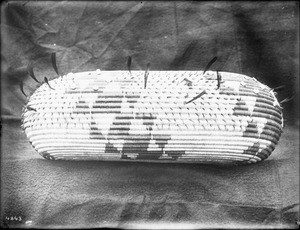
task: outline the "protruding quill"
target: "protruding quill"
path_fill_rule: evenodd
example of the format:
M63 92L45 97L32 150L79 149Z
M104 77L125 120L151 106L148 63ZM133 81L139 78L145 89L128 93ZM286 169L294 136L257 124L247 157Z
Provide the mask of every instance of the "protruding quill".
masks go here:
M203 75L205 74L205 73L217 59L216 55L207 65L204 70Z
M37 79L34 74L33 68L31 64L28 64L27 69L28 74L37 82L40 83Z
M56 53L52 53L51 56L52 65L54 69L57 74L58 75L59 75L57 66L56 61Z
M144 76L144 89L146 89L148 76L149 73L150 63L148 63L147 66Z
M219 72L218 70L217 73L217 89L219 89L221 84L221 80L222 78L220 73Z
M131 64L132 60L131 56L128 56L127 63L127 67L130 74L131 74Z
M54 90L50 85L48 80L47 77L44 77L44 80L48 85L50 89Z
M198 95L189 101L184 104L186 104L190 103L204 95L206 92L205 90L203 91Z
M21 92L27 97L27 96L24 91L23 86L23 81L21 81L19 85L20 87Z

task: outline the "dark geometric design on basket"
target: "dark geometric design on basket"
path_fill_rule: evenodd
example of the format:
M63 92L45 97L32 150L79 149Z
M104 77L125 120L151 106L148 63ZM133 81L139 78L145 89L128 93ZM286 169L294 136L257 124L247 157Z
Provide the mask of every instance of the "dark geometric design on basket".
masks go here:
M92 115L91 117L90 124L90 136L89 134L90 139L105 139L101 132L96 126L96 124L95 120ZM74 110L73 111L74 114L88 114L79 110L78 112L77 109L88 108L89 108L88 102L87 102L84 100L79 100L76 104L76 106ZM99 138L99 134L100 132L100 136ZM97 135L94 135L95 134Z
M249 110L245 101L241 100L237 100L237 101L234 108L233 109L233 116L239 116L241 115L241 111L242 113L243 111L242 116L250 116L251 114Z
M246 127L245 131L243 133L243 137L248 137L249 135L247 134L251 133L252 135L252 137L257 138L259 138L259 131L257 126L257 122L251 121L252 122L248 121L248 125Z
M253 155L253 151L254 152L258 153L260 147L260 143L259 142L255 142L252 146L249 146L245 151L244 149L243 154L246 154Z
M222 95L236 95L236 91L235 93L234 88L222 85L221 85L219 89L219 94Z
M154 122L157 118L150 113L145 113L141 114L136 114L136 115L135 119L139 119L143 120L143 124L149 132L148 134L138 135L135 136L137 137L131 140L127 140L124 144L122 151L126 156L126 153L131 153L136 151L137 154L136 159L145 159L160 160L163 155L165 146L168 144L168 140L172 140L170 135L158 135L152 134L152 128L154 124ZM176 160L181 155L185 154L185 151L166 151L167 156L172 159ZM149 150L150 140L155 140L155 144L161 149L159 150ZM140 144L136 141L141 137L142 137L143 142L144 143ZM137 150L132 150L134 149L139 149Z
M265 139L272 142L274 141L276 142L275 138L270 136L270 131L267 126L268 125L272 125L272 121L271 116L273 115L268 114L268 116L262 118L266 120L264 125L260 131L258 128L258 122L253 119L253 117L258 117L253 113L260 113L258 101L256 100L252 110L251 112L250 109L246 102L241 99L238 99L233 110L233 115L236 116L245 116L251 118L251 119L243 132L242 136L245 137L250 137L256 139L256 140ZM260 142L258 141L253 143L254 144L243 151L244 154L248 154L252 155L254 154L263 159L267 158L271 153L274 149L276 145L272 144L268 147L264 149L261 149ZM255 93L259 94L263 92L264 91L259 90ZM272 135L278 135L278 139L281 136L275 133Z
M153 119L157 119L150 113L147 114L145 113L141 114L136 114L135 119L144 121L142 123L145 128L149 133L141 135L142 134L132 135L131 136L131 137L135 137L131 140L126 140L123 147L122 151L124 154L133 152L138 154L136 158L137 159L158 159L161 154L161 151L148 151L149 146L151 139L151 135L152 127L154 123ZM141 143L137 141L141 139Z
M116 114L108 132L107 139L101 134L101 129L97 128L97 124L94 117L91 115L90 126L90 139L106 139L106 141L104 153L114 153L118 154L122 153L121 159L148 159L157 160L161 158L164 152L164 149L171 137L170 135L162 134L158 135L152 134L153 125L157 117L150 113L144 113L140 114L138 113L125 115L121 113L122 103L122 99L125 97L129 104L129 108L134 109L134 105L141 96L127 94L124 95L120 94L119 100L114 103L114 114ZM150 132L147 134L136 134L138 135L129 134L132 119L143 120L143 126ZM99 113L105 113L108 106L99 106L99 102L106 103L103 101L103 95L98 95L97 99L93 102L92 108L103 109L103 110L94 111L92 114ZM109 142L114 139L116 134L120 134L125 137L123 146L121 151L116 148L113 143ZM87 102L82 99L77 102L73 113L78 114L83 113L78 109L89 108L88 102ZM165 154L170 158L175 160L186 152L184 151L166 151ZM155 150L149 150L149 145L151 140L155 140L155 144L162 150L153 151ZM127 117L126 123L123 122L122 129L118 125L120 121L124 121L124 116ZM138 142L142 140L142 143ZM97 100L98 104L95 103Z
M164 147L171 138L171 135L152 135L151 131L153 128L154 122L157 118L153 114L149 113L144 113L142 114L136 113L128 116L128 123L126 123L126 127L122 129L122 135L128 135L128 138L126 138L122 148L122 159L133 159L131 158L140 159L158 159L162 156ZM139 120L143 120L143 125L150 133L142 135L141 134L133 135L134 134L129 135L130 128L131 122L134 119ZM135 95L136 96L126 94L126 98L130 108L134 109L134 105L140 97ZM113 134L118 128L113 125L118 124L118 120L123 119L123 115L117 115L110 130L114 132L108 132L108 139L109 141L109 136ZM155 143L162 149L157 151L153 151L149 150L149 145L151 140L155 140ZM111 148L106 150L111 151ZM140 140L143 143L139 143ZM184 152L180 153L184 155Z
M105 153L120 153L120 151L115 147L114 147L113 143L110 143L110 139L112 139L116 134L120 134L125 136L129 136L129 132L131 123L131 121L134 117L131 115L126 115L128 120L126 120L127 122L123 124L122 129L120 129L118 125L120 121L124 119L124 114L121 114L122 100L125 97L121 94L118 96L122 97L117 101L117 107L115 119L114 119L112 124L108 132L107 142L105 146ZM130 108L133 109L133 105L137 100L136 101L137 98L133 96L133 100L128 100L131 99L127 94L126 98L128 103L130 103ZM125 141L121 152L122 154L121 158L123 158L124 154L123 152L124 146L127 142ZM124 138L124 141L128 139Z
M236 116L241 116L252 117L252 114L247 105L246 102L241 99L239 100L237 100L237 101L234 108L233 109L233 115ZM249 137L254 138L257 140L261 139L260 138L260 134L258 129L257 122L252 120L253 121L248 121L248 124L243 132L242 136L245 137ZM254 155L254 153L260 157L263 158L265 158L264 156L262 157L262 153L259 153L260 147L260 142L258 141L256 142L254 142L254 144L243 151L243 154Z

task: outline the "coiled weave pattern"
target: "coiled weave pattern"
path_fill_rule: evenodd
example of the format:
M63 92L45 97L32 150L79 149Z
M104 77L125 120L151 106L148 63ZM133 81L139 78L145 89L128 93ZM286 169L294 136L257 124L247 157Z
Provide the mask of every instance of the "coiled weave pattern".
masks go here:
M37 151L46 159L89 160L123 160L185 162L220 163L253 163L266 159L274 149L279 140L283 126L282 110L273 92L270 88L254 79L244 75L225 72L220 72L221 82L217 81L217 73L213 71L207 71L204 76L202 71L149 71L145 89L144 71L97 71L73 73L49 81L51 88L47 84L43 84L33 93L23 111L23 127L30 142ZM186 103L200 94L201 96L192 102Z

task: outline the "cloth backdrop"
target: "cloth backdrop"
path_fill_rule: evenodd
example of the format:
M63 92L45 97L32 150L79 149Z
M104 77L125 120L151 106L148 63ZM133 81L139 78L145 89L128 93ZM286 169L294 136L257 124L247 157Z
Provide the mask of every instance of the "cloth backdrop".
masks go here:
M206 227L269 226L295 228L299 213L299 22L299 5L297 1L239 2L222 1L188 2L162 2L146 1L108 2L78 1L4 1L1 6L1 117L2 123L1 150L1 222L3 226L60 227L101 227L106 226L121 227L186 227L197 228ZM162 164L107 162L69 162L44 160L31 147L20 127L22 108L26 103L26 98L19 89L20 80L24 82L24 91L29 96L40 85L28 76L26 68L29 63L33 66L35 75L39 81L57 78L56 74L52 67L50 54L57 53L57 64L60 75L75 72L97 70L126 70L127 57L132 55L132 70L144 70L150 61L152 70L202 70L214 56L219 57L210 69L246 74L271 87L285 86L277 90L278 101L293 97L290 101L282 104L286 126L280 142L272 155L266 161L253 165L237 167L221 167L193 164Z

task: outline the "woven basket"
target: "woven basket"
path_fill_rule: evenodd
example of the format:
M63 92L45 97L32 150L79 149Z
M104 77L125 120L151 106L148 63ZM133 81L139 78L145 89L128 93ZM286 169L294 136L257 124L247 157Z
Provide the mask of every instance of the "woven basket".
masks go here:
M149 71L146 84L143 71L96 71L71 74L49 81L51 89L48 84L43 84L33 93L23 111L23 127L30 142L37 151L47 159L56 160L60 159L73 160L126 160L168 162L236 163L253 163L266 159L274 149L281 135L283 126L282 110L272 90L255 79L239 74L224 72L219 73L222 81L218 81L217 72L207 71L204 76L202 71ZM190 101L198 95L200 98Z

